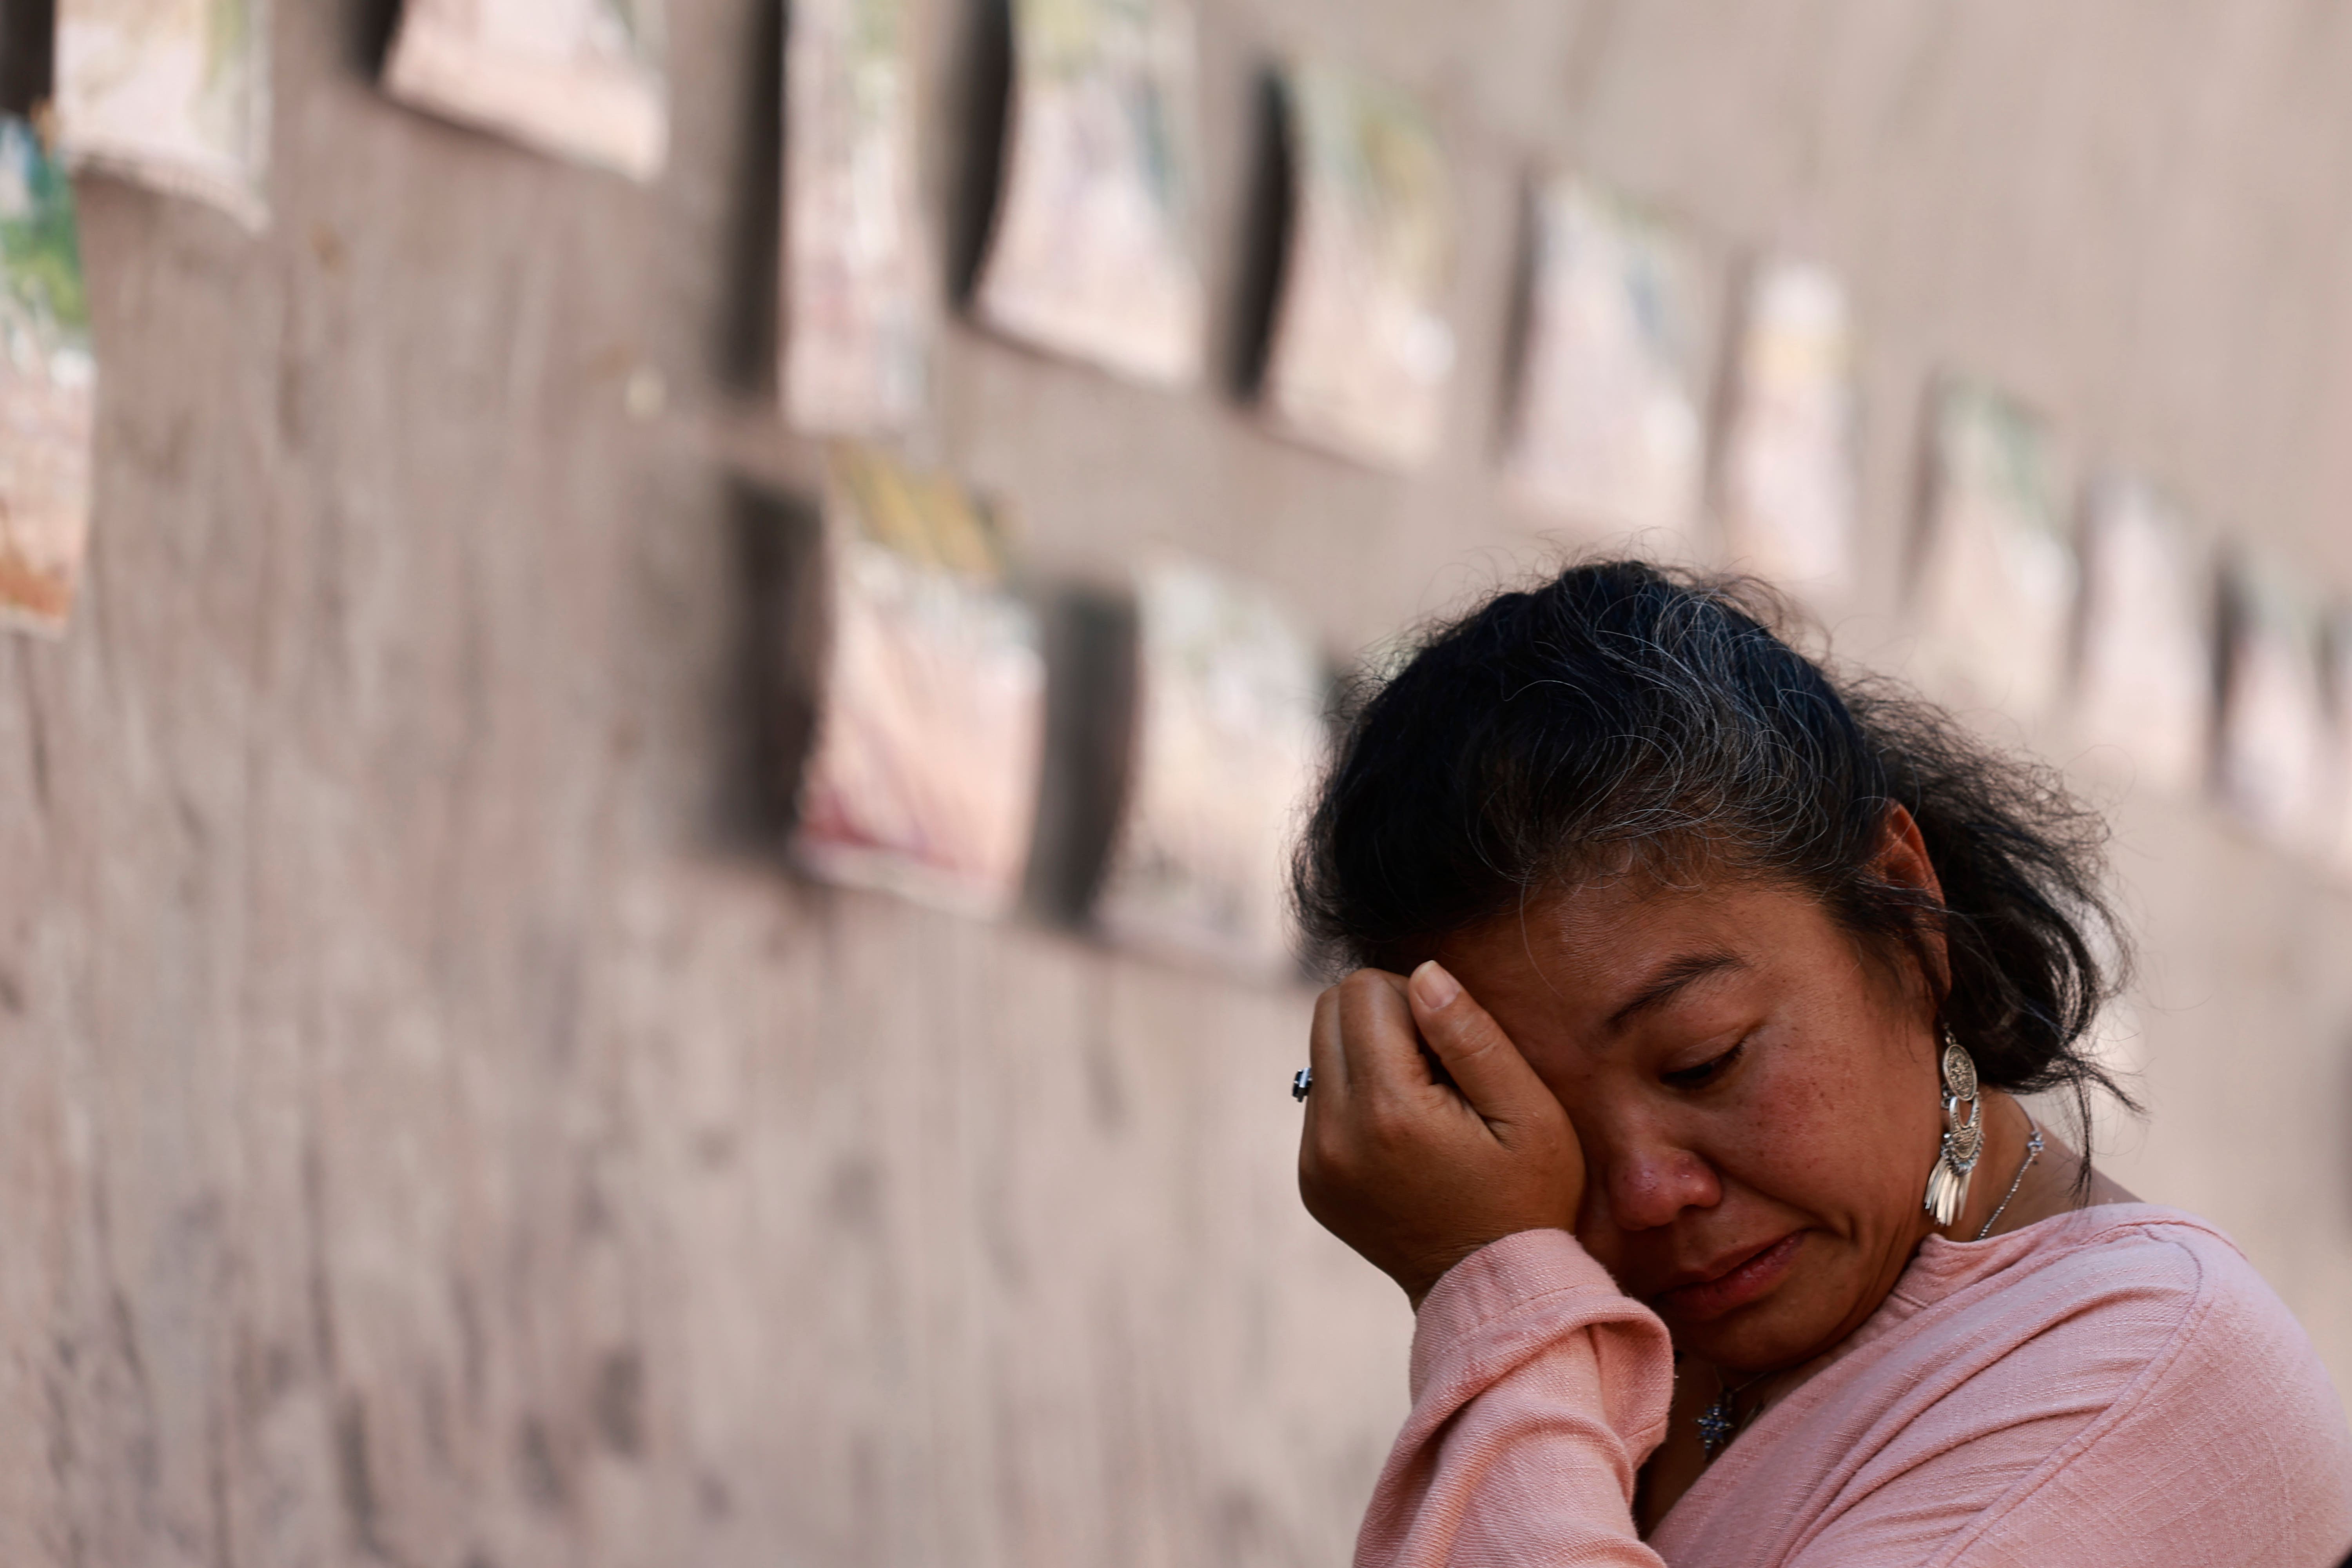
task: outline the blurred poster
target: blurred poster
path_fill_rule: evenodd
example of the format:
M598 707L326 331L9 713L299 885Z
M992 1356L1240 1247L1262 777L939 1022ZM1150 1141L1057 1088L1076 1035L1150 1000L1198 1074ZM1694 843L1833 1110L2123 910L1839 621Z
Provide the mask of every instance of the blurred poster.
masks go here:
M1853 587L1856 500L1856 405L1853 337L1844 287L1832 274L1814 265L1777 260L1762 265L1749 283L1734 374L1733 403L1723 462L1723 523L1733 564L1799 592L1834 596Z
M1029 853L1044 735L1045 668L1037 619L1008 586L1006 548L992 515L950 478L912 473L873 453L844 451L834 458L827 522L832 595L832 644L813 754L803 779L796 850L803 863L824 879L888 890L963 912L993 916L1012 908L1020 895Z
M2164 499L2144 482L2110 477L2091 487L2085 521L2083 603L2077 710L2086 741L2120 751L2131 759L2138 774L2161 788L2182 795L2195 791L2203 780L2210 742L2214 665L2207 631L2210 592L2196 568L2179 517Z
M385 68L385 84L394 96L418 108L511 139L530 148L646 181L665 164L668 134L662 0L406 0Z
M2323 781L2318 828L2334 873L2339 880L2352 881L2352 606L2338 606L2330 612L2326 620L2324 693L2327 715L2327 764Z
M1933 416L1930 494L1916 595L1920 680L1945 700L1965 706L1991 707L2025 721L2047 714L2062 687L2078 583L2074 555L2065 536L2050 436L2042 422L1999 392L1963 380L1948 379L1937 385Z
M5 333L5 356L0 359L0 624L48 635L61 633L68 620L81 572L89 522L95 380L71 184L24 121L0 118L0 333Z
M213 203L255 228L267 222L265 186L269 129L268 0L58 0L55 39L55 102L59 142L69 162Z
M1443 311L1453 251L1451 196L1443 152L1432 124L1410 97L1334 65L1308 63L1290 70L1285 93L1295 198L1284 279L1265 372L1264 396L1275 421L1298 437L1370 463L1402 469L1417 468L1434 456L1442 433L1444 396L1456 354L1454 336Z
M787 419L799 429L823 434L871 436L905 429L920 416L926 395L933 290L919 196L911 0L794 0L787 39L782 389Z
M1605 526L1687 532L1696 515L1702 476L1705 305L1699 268L1688 247L1664 226L1580 181L1562 178L1537 196L1531 310L1508 471L1517 491L1538 506Z
M1189 563L1162 560L1138 574L1139 645L1136 731L1128 796L1097 909L1103 926L1140 945L1202 953L1261 973L1279 973L1293 961L1286 902L1287 846L1323 745L1326 675L1316 645L1266 595Z
M1174 387L1195 383L1202 373L1206 300L1195 251L1194 20L1185 0L1013 0L1014 65L1001 203L975 303L982 320L1009 334L1147 383Z
M2314 848L2327 837L2326 787L2330 744L2326 694L2322 685L2320 607L2276 561L2242 558L2228 574L2217 777L2222 797L2252 827L2284 848Z

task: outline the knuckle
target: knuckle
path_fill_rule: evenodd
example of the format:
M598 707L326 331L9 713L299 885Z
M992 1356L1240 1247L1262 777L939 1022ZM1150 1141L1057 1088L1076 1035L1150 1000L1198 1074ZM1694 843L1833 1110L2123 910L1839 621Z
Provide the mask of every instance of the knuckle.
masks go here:
M1364 1131L1369 1139L1383 1149L1392 1149L1411 1142L1414 1129L1414 1119L1401 1106L1391 1100L1382 1100L1367 1107L1364 1116Z
M1343 1006L1360 1016L1376 1011L1397 1000L1396 978L1386 973L1373 968L1361 968L1351 973L1341 981L1339 988Z
M1499 1038L1492 1028L1468 1028L1456 1032L1454 1038L1454 1053L1459 1059L1474 1063L1482 1062L1495 1056Z
M1507 1037L1492 1017L1478 1010L1469 1010L1469 1016L1460 1018L1455 1026L1456 1037L1465 1049L1483 1055L1507 1042Z

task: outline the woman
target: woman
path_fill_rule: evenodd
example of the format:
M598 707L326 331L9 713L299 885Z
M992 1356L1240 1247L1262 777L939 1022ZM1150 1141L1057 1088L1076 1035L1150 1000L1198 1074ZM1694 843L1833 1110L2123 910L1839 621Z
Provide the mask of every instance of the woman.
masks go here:
M1742 589L1610 562L1497 599L1435 636L1357 711L1300 854L1297 893L1310 936L1355 972L1319 998L1312 1035L1300 1186L1316 1217L1401 1283L1417 1309L1411 1415L1380 1480L1359 1544L1359 1563L1769 1565L2335 1563L2352 1539L2352 1433L2304 1331L2221 1234L2189 1215L2136 1202L2034 1119L2020 1094L2111 1089L2084 1037L2112 986L2095 823L2042 774L1979 749L1938 711L1880 687L1835 680L1775 637Z

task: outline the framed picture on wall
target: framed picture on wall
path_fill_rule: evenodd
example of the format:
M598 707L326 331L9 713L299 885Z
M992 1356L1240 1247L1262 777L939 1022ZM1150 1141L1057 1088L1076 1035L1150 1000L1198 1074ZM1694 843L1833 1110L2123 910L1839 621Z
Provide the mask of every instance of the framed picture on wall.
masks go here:
M2317 816L2319 838L2332 873L2339 882L2352 882L2352 605L2336 605L2326 613L2324 625L2322 695L2326 707L2326 763L2320 784L2321 800Z
M973 298L980 319L1008 335L1150 384L1181 387L1198 382L1202 369L1206 300L1198 258L1194 18L1187 0L1013 0L1013 67L1001 192L987 258Z
M1278 427L1307 442L1373 465L1407 471L1433 458L1443 433L1444 398L1455 359L1455 340L1444 310L1453 265L1454 214L1446 162L1433 125L1412 98L1381 82L1335 65L1310 61L1286 73L1284 98L1294 200L1287 250L1262 386L1264 406Z
M1528 323L1506 470L1514 491L1533 507L1591 525L1687 537L1697 520L1704 473L1706 341L1709 325L1703 268L1690 246L1664 224L1581 179L1562 177L1535 193Z
M1187 562L1162 558L1139 572L1136 718L1128 794L1096 908L1097 921L1112 934L1137 945L1200 954L1255 973L1280 973L1295 962L1286 900L1287 847L1323 747L1328 671L1314 642L1265 593Z
M661 172L669 137L662 0L406 0L384 69L384 83L393 96L419 109L506 137L532 149L643 181Z
M810 433L868 437L903 430L917 421L925 405L937 282L918 188L918 107L912 0L797 0L789 12L786 64L780 383L785 416L793 426Z
M214 204L256 229L268 221L266 189L270 119L268 37L271 0L58 0L55 26L55 108L59 144L70 163Z
M1811 598L1836 598L1854 586L1858 439L1853 336L1846 291L1833 273L1811 263L1772 258L1756 266L1745 291L1732 376L1731 402L1722 456L1720 512L1729 563Z
M2221 688L2216 781L2223 802L2256 833L2283 848L2301 852L2321 847L2333 829L2326 796L2331 744L2327 696L2322 674L2322 606L2284 563L2266 556L2241 553L2224 574Z
M0 327L7 351L0 356L0 624L53 637L67 625L81 575L90 520L95 374L71 183L27 122L0 117Z
M1959 707L1994 709L2019 720L2038 720L2050 712L2063 685L2079 582L2075 557L2066 534L2056 458L2045 423L2009 396L1965 378L1945 377L1932 391L1927 504L1913 595L1918 646L1914 674L1927 689Z
M799 859L821 879L884 889L961 912L998 916L1016 905L1025 879L1044 742L1045 666L1038 619L1010 584L1010 558L995 516L949 477L913 472L874 452L845 448L833 456L826 510L831 635L812 753L802 784L795 849Z
M2086 742L2128 757L2135 775L2176 796L2195 793L2206 777L2212 729L2214 657L2210 634L2212 594L2174 507L2149 484L2126 476L2106 476L2094 482L2087 491L2083 529L2083 586L2074 709Z

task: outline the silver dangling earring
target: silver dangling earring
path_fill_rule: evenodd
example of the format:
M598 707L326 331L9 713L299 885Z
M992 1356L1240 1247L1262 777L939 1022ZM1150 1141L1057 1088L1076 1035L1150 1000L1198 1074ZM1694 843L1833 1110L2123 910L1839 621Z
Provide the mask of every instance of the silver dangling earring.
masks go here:
M1953 1225L1964 1206L1972 1174L1983 1146L1982 1110L1977 1071L1971 1057L1946 1031L1941 1061L1944 1125L1940 1151L1927 1182L1923 1207L1941 1228ZM1964 1103L1969 1112L1964 1121L1959 1113Z

